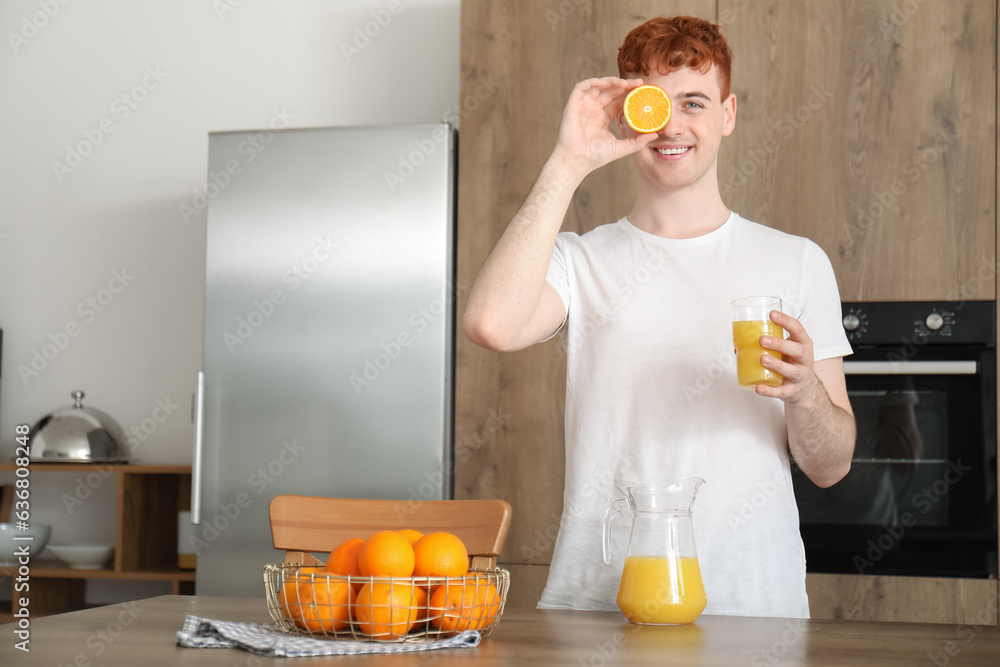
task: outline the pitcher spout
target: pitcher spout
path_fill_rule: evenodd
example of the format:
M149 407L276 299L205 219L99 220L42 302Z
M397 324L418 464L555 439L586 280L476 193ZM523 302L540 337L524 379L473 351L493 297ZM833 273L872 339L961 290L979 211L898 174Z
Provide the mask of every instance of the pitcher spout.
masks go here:
M631 506L635 511L644 512L690 512L694 502L697 490L706 481L698 477L691 477L666 486L656 486L628 487L628 498Z
M668 489L673 491L677 496L679 506L686 501L686 507L681 506L678 510L687 511L691 511L696 495L698 489L701 485L705 484L705 480L699 477L692 477L673 483Z

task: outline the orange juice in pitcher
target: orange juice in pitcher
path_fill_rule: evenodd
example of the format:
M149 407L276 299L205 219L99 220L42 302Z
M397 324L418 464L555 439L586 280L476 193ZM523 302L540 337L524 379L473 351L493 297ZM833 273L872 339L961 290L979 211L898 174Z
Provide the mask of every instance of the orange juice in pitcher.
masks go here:
M666 557L644 556L628 556L625 563L616 603L628 620L634 623L655 624L684 624L693 622L705 608L707 601L697 558L682 558L675 560Z
M699 478L690 478L667 487L628 487L628 497L611 503L606 516L604 531L604 563L611 563L612 533L613 518L627 509L632 511L632 531L617 598L618 607L630 622L640 624L685 624L694 622L706 607L707 599L695 550L691 512L695 491L705 481Z

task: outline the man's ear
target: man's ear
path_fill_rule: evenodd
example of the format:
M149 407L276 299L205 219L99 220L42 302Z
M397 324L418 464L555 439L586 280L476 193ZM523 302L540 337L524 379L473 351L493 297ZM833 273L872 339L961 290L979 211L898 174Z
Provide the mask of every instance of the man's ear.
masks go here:
M734 129L736 120L737 103L735 94L731 93L723 104L723 136L730 136Z

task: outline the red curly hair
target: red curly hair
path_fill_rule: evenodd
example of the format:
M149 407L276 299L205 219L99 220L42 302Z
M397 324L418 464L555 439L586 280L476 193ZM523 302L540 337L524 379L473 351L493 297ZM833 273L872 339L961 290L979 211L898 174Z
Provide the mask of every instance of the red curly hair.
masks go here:
M668 74L686 66L706 74L714 63L717 70L723 102L729 97L732 59L732 52L721 32L720 26L701 19L688 16L671 17L656 17L633 29L626 37L618 53L619 76L625 79L628 74L640 74L648 77L653 70L660 74Z

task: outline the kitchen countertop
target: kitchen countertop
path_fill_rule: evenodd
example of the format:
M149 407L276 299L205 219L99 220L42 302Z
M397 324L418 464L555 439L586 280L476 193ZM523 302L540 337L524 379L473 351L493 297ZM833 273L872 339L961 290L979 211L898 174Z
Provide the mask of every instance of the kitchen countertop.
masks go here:
M94 665L222 665L236 667L270 664L319 665L439 666L476 664L487 665L647 665L780 666L805 665L878 667L882 665L1000 665L1000 629L994 627L707 616L688 626L632 626L617 612L584 612L508 608L496 630L474 649L450 649L393 655L268 659L235 649L195 649L176 646L175 637L187 613L219 620L269 622L263 598L229 598L194 596L162 596L133 602L106 606L31 620L30 654L15 649L14 624L0 625L0 664L90 667Z

